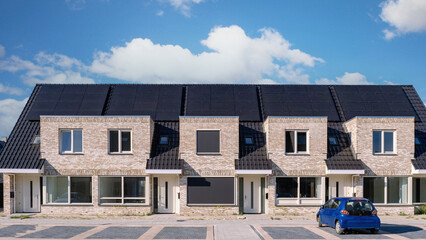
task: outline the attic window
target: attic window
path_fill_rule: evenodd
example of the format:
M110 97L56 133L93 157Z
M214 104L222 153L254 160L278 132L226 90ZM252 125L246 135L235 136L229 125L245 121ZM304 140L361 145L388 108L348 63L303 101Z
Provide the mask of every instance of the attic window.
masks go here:
M248 136L244 138L244 141L246 145L252 145L253 143L253 137Z
M164 145L168 144L168 136L161 136L160 139L159 145L160 143L160 145Z
M415 144L417 145L421 145L421 142L419 138L417 136L415 139Z
M39 145L40 143L40 135L35 135L31 143L34 145Z
M337 141L335 137L329 137L329 143L332 145L337 145Z

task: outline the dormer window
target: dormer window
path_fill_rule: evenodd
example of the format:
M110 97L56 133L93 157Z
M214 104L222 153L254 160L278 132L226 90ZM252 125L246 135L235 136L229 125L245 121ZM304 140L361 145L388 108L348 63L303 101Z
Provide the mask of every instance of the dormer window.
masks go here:
M373 133L373 153L376 154L394 154L396 149L395 144L396 141L395 136L396 135L394 130L374 130Z
M111 154L130 153L132 152L131 135L131 130L109 130L109 153Z
M220 154L220 131L218 130L197 130L196 135L196 148L197 154Z
M246 136L244 139L245 144L248 145L253 145L253 137L249 136Z
M168 143L168 136L161 136L160 139L159 144L162 145L167 145Z
M335 137L329 137L329 143L332 145L337 145L337 141Z
M34 145L39 145L40 143L40 135L35 135L32 140L31 144Z
M285 148L286 154L307 154L308 152L308 131L306 130L287 130L285 133Z
M415 144L417 145L421 145L421 142L419 138L417 136L415 139Z

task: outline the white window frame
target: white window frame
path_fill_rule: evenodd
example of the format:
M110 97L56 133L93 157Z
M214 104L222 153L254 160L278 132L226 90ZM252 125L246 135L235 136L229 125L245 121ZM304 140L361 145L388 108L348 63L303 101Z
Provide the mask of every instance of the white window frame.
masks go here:
M297 199L298 201L302 199L308 199L317 200L321 200L323 195L322 191L320 191L320 195L322 196L310 197L301 197L301 178L315 178L315 179L319 178L321 181L320 190L322 187L323 183L321 179L323 177L319 176L280 176L275 178L296 178L297 180L297 197L275 197L278 199L284 199L295 200ZM275 184L275 188L276 188L277 182L276 180ZM275 191L275 195L277 195L277 194ZM276 192L276 189L275 190Z
M132 154L133 152L133 136L132 129L108 129L108 153L113 155L116 154ZM116 152L111 152L110 145L111 136L110 135L111 131L118 131L118 151ZM122 151L122 142L121 140L122 138L121 133L123 132L130 132L130 151Z
M409 205L413 203L410 203L410 196L412 196L412 190L410 190L410 183L409 176L401 176L395 175L397 176L364 176L363 179L366 178L383 178L384 180L384 190L383 188L384 194L384 203L375 203L373 202L374 205L382 206L385 205ZM408 179L407 186L407 192L408 198L407 203L389 203L388 200L389 196L388 195L388 178L391 177L402 178L406 178ZM364 186L364 180L363 182L363 188Z
M99 204L100 205L149 205L149 185L150 187L149 178L148 176L113 176L109 175L111 176L99 176L98 184ZM124 197L124 178L133 178L131 177L145 178L145 197ZM101 194L101 178L119 178L117 177L121 178L121 197L102 197ZM101 199L102 200L106 200L110 199L114 200L117 199L121 199L121 203L101 203ZM145 203L124 203L124 200L145 200Z
M287 129L285 130L284 139L284 144L285 154L288 155L300 155L309 154L310 141L309 140L309 130L303 130ZM286 133L289 132L293 132L295 133L294 150L296 151L292 152L287 152L286 144ZM306 133L306 151L298 151L297 146L298 145L297 140L298 136L297 136L299 132L303 132Z
M391 154L395 154L397 153L396 148L397 145L396 144L397 139L396 136L396 130L392 130L386 129L387 130L381 129L373 129L372 134L372 147L373 155L382 155ZM384 138L384 133L386 132L390 133L389 132L393 133L393 151L385 151L384 148L385 141ZM377 131L381 132L381 152L374 152L374 132Z
M79 128L74 128L76 129L59 129L59 150L60 154L82 154L84 151L83 134L83 129ZM62 148L62 133L65 132L70 132L71 134L71 151L63 151ZM82 151L80 152L75 152L74 149L74 131L81 131L82 133L82 140L81 138L82 146Z
M93 205L93 176L86 175L70 176L72 175L67 176L63 176L59 175L60 176L43 176L43 205ZM71 178L77 178L79 177L89 177L91 178L92 186L91 192L92 198L90 203L71 203ZM59 177L67 177L67 184L68 202L66 203L48 203L47 200L48 193L47 192L47 178L56 178Z

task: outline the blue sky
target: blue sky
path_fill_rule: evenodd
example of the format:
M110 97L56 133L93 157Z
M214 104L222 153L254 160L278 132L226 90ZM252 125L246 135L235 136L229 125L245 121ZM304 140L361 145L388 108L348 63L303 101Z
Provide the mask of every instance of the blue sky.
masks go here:
M36 83L259 83L314 84L407 84L414 85L422 98L426 99L426 6L426 0L349 0L345 1L291 0L262 1L240 0L148 0L144 1L92 0L70 0L44 1L0 0L0 136L8 135L33 88Z

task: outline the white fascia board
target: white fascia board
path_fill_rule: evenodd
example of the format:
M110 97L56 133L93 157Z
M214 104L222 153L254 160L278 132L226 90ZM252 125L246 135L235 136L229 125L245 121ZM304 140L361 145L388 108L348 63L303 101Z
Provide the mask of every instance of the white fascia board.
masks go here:
M365 170L331 170L327 169L326 174L356 174L356 175L360 174L364 174L365 172Z
M44 173L43 168L41 169L0 169L0 173L15 173L19 174L20 173L35 174Z
M426 174L426 169L413 169L412 172L412 174Z
M236 170L236 174L260 174L264 175L262 174L270 175L272 174L272 170Z
M146 169L146 173L149 174L182 174L182 170L180 169Z

